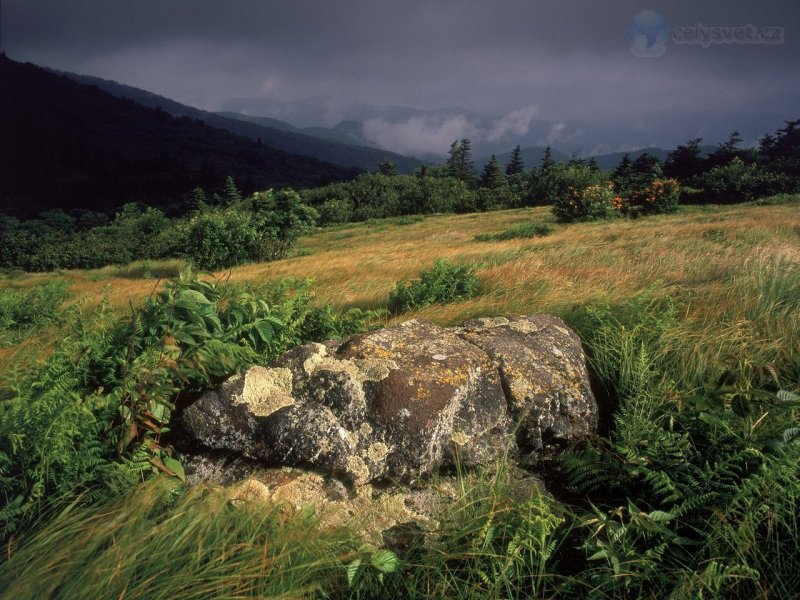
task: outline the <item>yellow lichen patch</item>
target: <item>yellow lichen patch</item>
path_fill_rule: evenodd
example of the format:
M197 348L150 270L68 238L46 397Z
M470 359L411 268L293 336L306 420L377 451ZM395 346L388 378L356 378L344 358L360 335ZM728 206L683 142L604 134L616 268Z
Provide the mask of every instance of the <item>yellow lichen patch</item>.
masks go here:
M285 368L267 368L256 366L248 370L243 376L243 382L241 392L233 395L233 404L244 404L255 416L266 417L284 407L294 404L295 400L291 395L292 389L292 374L290 370Z
M470 436L463 432L458 431L454 431L451 435L451 440L456 444L460 446L464 446L471 440Z
M372 357L364 359L338 359L327 354L327 350L322 344L315 344L317 351L304 362L303 369L310 375L319 370L345 373L349 375L351 379L359 383L367 381L380 381L388 377L391 370L397 368L396 362L378 357Z
M462 370L444 369L435 373L435 379L437 384L444 385L448 385L454 387L459 387L468 381L468 374Z
M385 459L389 452L390 448L385 444L381 442L377 442L369 446L369 447L365 453L366 458L370 460L373 463L380 463Z
M370 480L370 471L362 457L353 455L348 458L347 463L347 470L353 478L356 485L362 485L366 483Z

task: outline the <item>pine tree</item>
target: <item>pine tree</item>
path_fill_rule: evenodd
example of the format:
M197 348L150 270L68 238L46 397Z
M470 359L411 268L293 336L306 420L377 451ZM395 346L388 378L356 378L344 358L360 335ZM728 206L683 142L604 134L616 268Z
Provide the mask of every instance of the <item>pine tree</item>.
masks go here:
M689 141L684 145L680 145L674 150L669 153L664 164L664 174L668 177L673 177L685 181L705 170L706 164L706 160L703 158L700 146L703 138L696 138Z
M200 212L207 207L207 198L204 191L201 187L196 187L191 193L185 204L187 212Z
M522 158L520 145L517 145L512 152L508 163L505 170L506 175L510 177L512 176L521 174L524 170L524 162Z
M384 175L391 176L397 175L398 171L395 164L386 156L379 166L379 173Z
M632 162L631 167L635 173L646 176L650 178L657 178L662 176L662 170L660 161L656 156L647 152L644 152Z
M628 153L625 153L622 158L620 162L615 169L612 175L612 180L617 181L621 181L629 177L632 172L632 162Z
M421 179L425 179L428 175L428 170L427 165L423 164L417 169L416 173L415 173L417 177Z
M475 176L474 164L472 159L471 150L471 144L470 140L465 138L460 141L456 140L450 145L449 156L446 166L446 171L448 175L469 183L474 182Z
M489 189L496 190L507 186L507 181L501 169L501 167L495 155L492 155L490 160L485 166L481 175L481 186Z
M738 149L738 146L743 140L739 132L735 130L729 136L728 140L718 145L717 149L708 156L709 167L726 166L735 158L740 157L744 154L742 150Z
M594 172L599 172L600 168L598 163L595 157L590 157L592 158L588 161L587 166Z
M552 156L551 146L547 146L543 155L541 163L541 168L540 166L541 171L546 171L552 167L556 164Z
M577 152L573 152L570 159L567 164L569 167L576 166L582 166L586 165L586 161L578 156Z
M460 173L460 152L458 142L458 140L454 140L450 146L449 152L449 156L446 162L446 172L448 176L458 178Z
M232 177L228 176L222 191L222 201L225 206L230 206L240 201L241 199L241 194L236 185Z

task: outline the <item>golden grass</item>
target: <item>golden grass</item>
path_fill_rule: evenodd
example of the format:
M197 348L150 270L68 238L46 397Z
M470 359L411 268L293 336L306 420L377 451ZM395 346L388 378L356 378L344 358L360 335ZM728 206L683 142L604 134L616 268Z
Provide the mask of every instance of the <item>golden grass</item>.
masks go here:
M549 237L477 243L476 234L501 231L527 221L554 222L547 207L478 214L433 216L416 223L402 225L386 223L360 224L316 232L300 239L297 245L304 255L273 262L247 265L230 271L231 282L259 282L284 278L312 278L317 301L341 307L377 308L385 305L388 294L398 280L414 278L438 258L477 264L486 293L470 301L446 306L433 306L393 319L426 318L445 325L479 315L535 313L574 303L586 303L600 298L620 302L659 281L668 292L688 292L697 299L691 306L693 316L710 320L723 311L727 288L744 266L753 261L776 259L800 264L800 214L796 205L685 208L679 214L641 219L557 226ZM153 290L158 280L113 277L114 269L90 271L69 271L56 274L71 282L73 297L97 304L107 288L111 305L123 310L129 303L142 302ZM40 342L32 342L0 351L0 368L30 352L32 345L49 343L46 331ZM14 285L34 285L56 275L40 274L14 278Z

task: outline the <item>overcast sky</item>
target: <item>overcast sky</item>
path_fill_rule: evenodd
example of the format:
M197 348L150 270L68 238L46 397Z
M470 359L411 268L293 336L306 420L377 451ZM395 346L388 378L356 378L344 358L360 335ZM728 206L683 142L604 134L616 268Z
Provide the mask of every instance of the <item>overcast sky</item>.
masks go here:
M717 118L744 119L756 113L781 119L800 118L800 2L796 0L619 1L519 0L3 0L2 45L11 58L110 79L140 87L201 108L217 110L234 97L289 101L321 95L339 103L388 104L428 109L458 107L502 117L508 126L521 128L527 118L559 123L568 132L570 123L602 123L607 129L651 129L652 142L659 143L684 115L711 114ZM707 26L783 27L783 43L751 43L677 44L673 39L675 28L700 24ZM627 30L632 18L644 8L663 14L671 32L660 57L635 57Z

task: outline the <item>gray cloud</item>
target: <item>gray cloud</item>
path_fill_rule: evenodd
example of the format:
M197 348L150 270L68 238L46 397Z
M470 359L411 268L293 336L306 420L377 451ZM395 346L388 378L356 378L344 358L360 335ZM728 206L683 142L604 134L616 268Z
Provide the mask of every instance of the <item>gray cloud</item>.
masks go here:
M795 0L763 2L721 0L668 2L544 0L226 0L5 0L2 44L12 58L122 81L202 108L217 109L234 97L286 102L320 95L329 99L329 121L345 115L352 104L399 105L430 109L453 106L494 115L493 128L476 132L491 142L532 134L536 119L564 125L558 143L621 146L626 144L673 143L676 135L719 135L720 129L751 124L755 136L765 124L796 117L800 86L800 7ZM783 26L786 35L782 45L669 45L661 58L636 58L631 52L626 30L631 17L644 7L662 13L671 24ZM365 132L391 149L415 153L459 137L475 128L465 109L464 116L435 121L414 115L399 122L376 116L365 118ZM607 132L608 140L581 139L594 130ZM719 125L703 125L709 113ZM536 132L537 138L548 139L550 132Z

